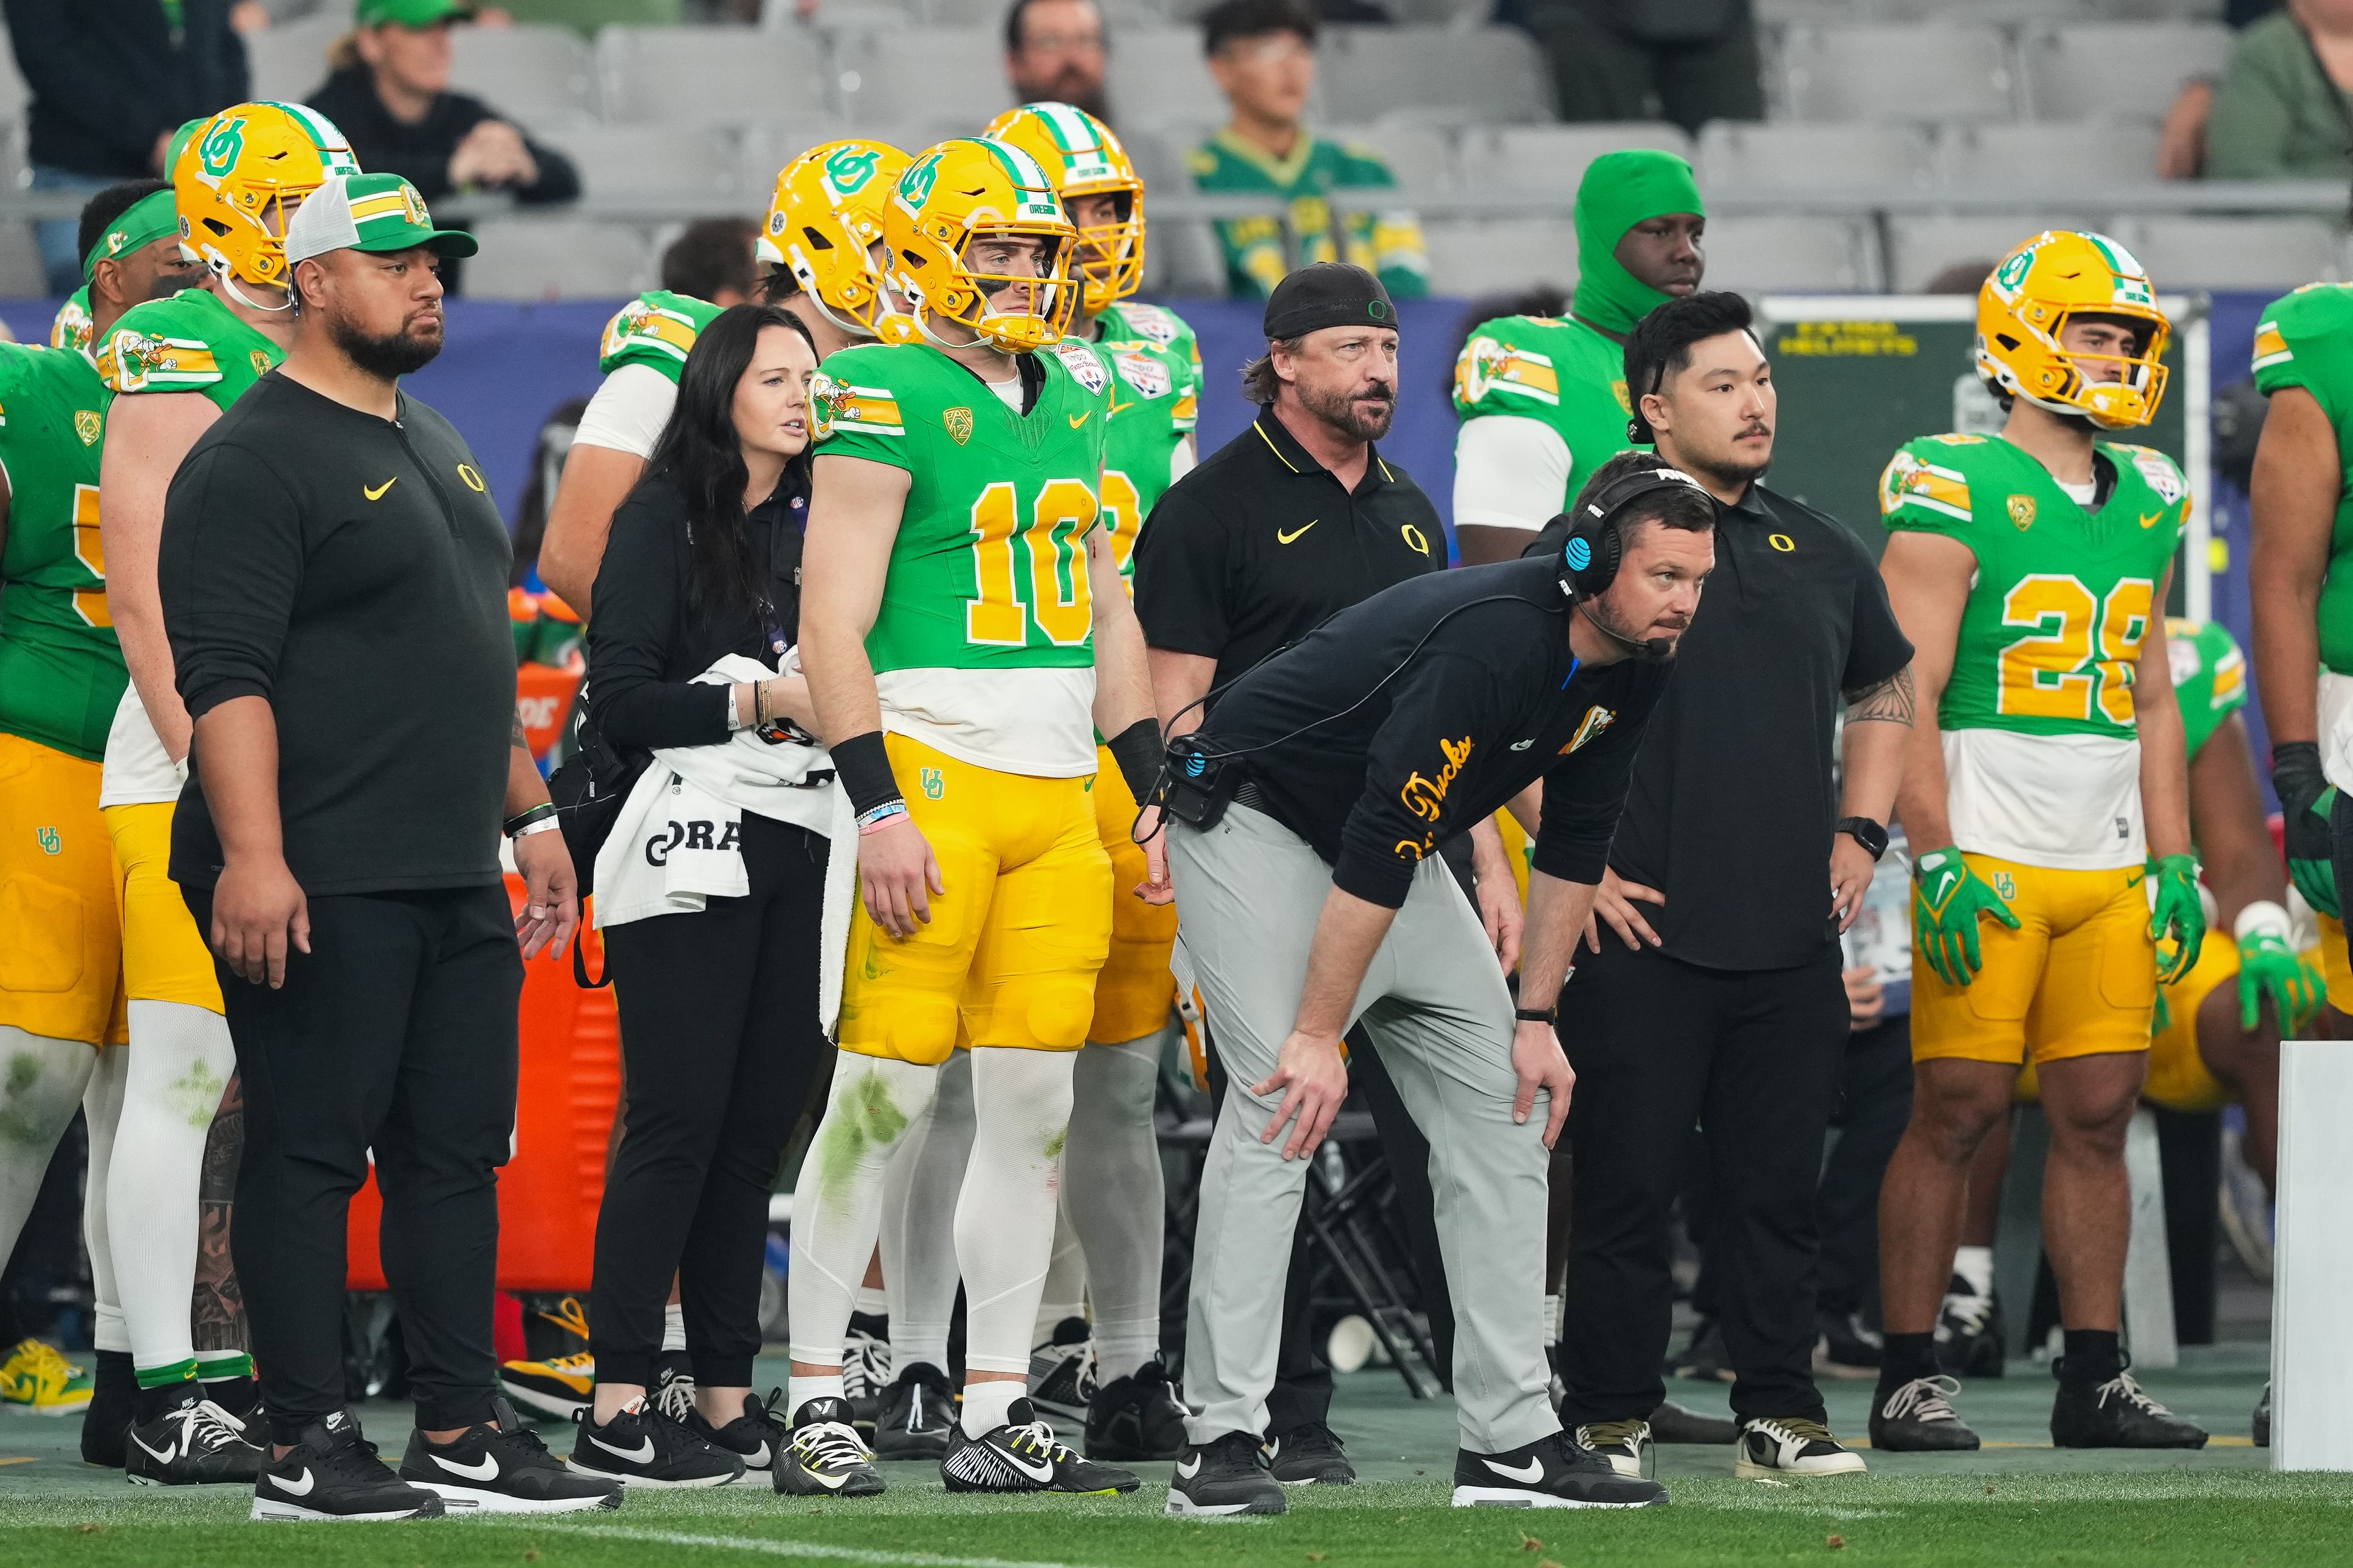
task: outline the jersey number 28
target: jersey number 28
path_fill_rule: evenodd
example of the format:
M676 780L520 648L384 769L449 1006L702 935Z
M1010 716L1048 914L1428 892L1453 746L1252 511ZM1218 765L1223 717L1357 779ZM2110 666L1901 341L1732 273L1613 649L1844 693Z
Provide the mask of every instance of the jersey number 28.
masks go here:
M2021 579L2001 601L2005 626L2035 628L2034 633L2005 645L2000 658L1999 708L2006 715L2090 721L2094 709L2110 722L2131 726L2135 711L2131 690L2135 664L2148 627L2154 592L2152 581L2136 578L2120 579L2102 600L2073 575L2036 574Z

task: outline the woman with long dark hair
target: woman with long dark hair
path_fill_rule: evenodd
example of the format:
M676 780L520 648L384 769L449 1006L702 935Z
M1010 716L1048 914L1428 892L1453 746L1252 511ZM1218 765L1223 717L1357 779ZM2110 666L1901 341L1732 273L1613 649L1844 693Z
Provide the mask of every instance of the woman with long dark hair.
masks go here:
M646 764L597 860L597 914L617 989L626 1079L625 1128L600 1211L590 1319L597 1383L573 1455L575 1466L648 1486L717 1486L778 1461L790 1435L750 1389L770 1193L786 1140L830 1049L818 1022L819 930L834 785L795 659L816 353L806 327L780 309L743 304L721 313L700 335L681 375L677 403L640 482L617 512L594 590L587 715L606 743ZM649 1401L673 1274L679 1280L696 1388L694 1408L674 1421Z

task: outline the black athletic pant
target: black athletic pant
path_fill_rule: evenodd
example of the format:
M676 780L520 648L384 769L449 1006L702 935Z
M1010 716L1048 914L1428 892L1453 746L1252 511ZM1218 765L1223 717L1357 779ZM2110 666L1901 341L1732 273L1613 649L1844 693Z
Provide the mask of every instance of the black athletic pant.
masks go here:
M290 952L283 988L251 984L218 965L227 1017L246 1092L246 1135L230 1237L259 1376L275 1441L293 1445L304 1427L345 1406L343 1335L349 1201L374 1168L383 1204L379 1254L398 1310L420 1428L441 1430L491 1420L497 1386L492 1326L498 1240L497 1168L507 1160L514 1125L522 967L505 888L497 884L468 889L310 898L311 952ZM184 889L199 931L210 931L211 891Z
M590 1345L602 1381L649 1385L656 1381L664 1307L674 1274L680 1282L689 1351L697 1382L714 1387L748 1387L761 1341L758 1313L770 1198L784 1147L831 1047L818 1020L821 911L828 845L823 835L746 812L741 835L749 895L711 899L702 912L660 915L612 927L604 934L620 1017L626 1082L625 1131L611 1165L597 1225Z
M1661 1367L1671 1331L1669 1215L1694 1122L1706 1132L1717 1201L1711 1241L1726 1349L1740 1376L1731 1396L1736 1415L1821 1417L1824 1409L1810 1375L1818 1251L1814 1194L1850 1019L1834 945L1816 963L1761 973L1707 971L1646 950L1631 952L1605 927L1600 954L1584 954L1560 1001L1560 1037L1577 1079L1567 1131L1575 1161L1572 1228L1561 1359L1567 1425L1648 1417L1665 1396Z
M1818 1305L1824 1310L1841 1315L1861 1310L1874 1297L1879 1276L1878 1205L1883 1176L1910 1117L1913 1084L1908 1014L1851 1034L1840 1068L1833 1124L1841 1130L1822 1165L1817 1202L1820 1245Z

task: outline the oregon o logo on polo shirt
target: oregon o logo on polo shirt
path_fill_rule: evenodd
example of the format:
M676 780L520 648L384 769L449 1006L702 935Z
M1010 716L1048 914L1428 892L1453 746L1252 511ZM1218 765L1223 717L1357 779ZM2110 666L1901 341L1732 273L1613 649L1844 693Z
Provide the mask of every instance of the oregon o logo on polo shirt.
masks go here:
M1785 533L1776 532L1768 535L1768 543L1777 551L1782 552L1794 552L1795 546L1793 539Z
M481 476L471 465L462 463L457 467L458 475L470 489L479 493L486 493L486 485Z
M1406 523L1401 525L1401 533L1409 547L1428 557L1430 552L1429 540L1415 524Z

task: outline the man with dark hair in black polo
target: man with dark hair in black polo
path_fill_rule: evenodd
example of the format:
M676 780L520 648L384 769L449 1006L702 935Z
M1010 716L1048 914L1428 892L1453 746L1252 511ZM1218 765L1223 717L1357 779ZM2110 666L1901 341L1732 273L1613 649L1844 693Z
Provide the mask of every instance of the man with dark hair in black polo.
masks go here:
M1861 1471L1862 1460L1835 1442L1811 1375L1816 1264L1815 1185L1850 1023L1837 936L1855 917L1885 838L1912 717L1911 647L1895 624L1872 556L1841 523L1764 488L1777 408L1769 368L1739 295L1701 291L1660 306L1636 325L1624 352L1636 439L1706 488L1720 501L1715 575L1641 751L1595 908L1600 927L1561 999L1561 1036L1580 1081L1570 1120L1574 1191L1561 1358L1565 1422L1627 1474L1639 1474L1670 1332L1669 1213L1694 1122L1704 1128L1720 1200L1713 1242L1740 1432L1736 1473L1757 1479ZM1841 698L1847 705L1841 797L1832 793L1831 740ZM1556 520L1529 553L1556 548Z

